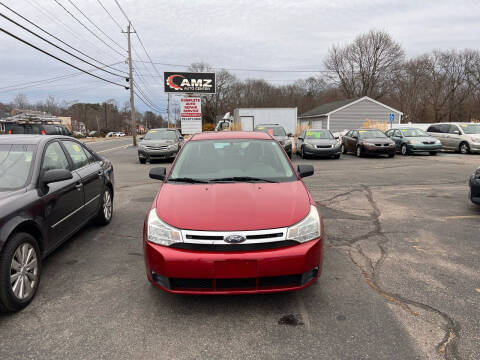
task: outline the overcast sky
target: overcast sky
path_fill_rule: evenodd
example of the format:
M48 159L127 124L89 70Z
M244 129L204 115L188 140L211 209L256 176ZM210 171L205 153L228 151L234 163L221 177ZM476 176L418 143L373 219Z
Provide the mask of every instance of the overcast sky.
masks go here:
M156 72L185 70L181 65L203 61L215 67L282 70L321 70L324 57L331 45L351 42L357 35L372 29L385 30L403 46L408 58L436 49L453 49L478 48L480 44L480 0L439 0L435 1L417 0L390 1L386 0L256 0L252 1L226 0L118 0L137 30L150 56L154 61L170 65L156 65L156 70L149 64L136 63L136 70L143 75L142 86L158 107L166 109L166 97L163 91L163 79ZM128 100L128 90L82 75L56 82L12 90L5 87L78 72L0 32L0 102L10 102L18 92L25 93L31 102L43 100L50 94L60 100L94 102L114 97L120 104ZM126 53L109 40L73 7L72 2L95 24L121 46L127 48L126 38L101 6L98 0L1 0L8 6L51 33L94 58L107 64L112 64L126 59L120 55ZM84 69L92 68L55 49L0 17L0 27ZM263 78L275 84L286 84L294 79L314 75L308 72L299 73L231 71L240 78ZM100 0L119 24L126 29L127 21L113 0ZM56 1L62 4L86 26L121 54L114 52L73 19ZM142 60L148 60L137 39L133 37L133 45ZM28 24L0 5L1 13L23 24ZM97 71L95 73L116 82L125 83L124 79ZM127 65L121 62L116 68L126 71ZM139 109L144 112L147 108L137 101Z

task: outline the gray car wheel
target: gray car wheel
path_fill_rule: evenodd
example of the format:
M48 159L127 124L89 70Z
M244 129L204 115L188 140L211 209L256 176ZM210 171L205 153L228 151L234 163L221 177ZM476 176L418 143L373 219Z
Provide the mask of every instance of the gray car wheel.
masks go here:
M464 142L460 144L460 152L463 154L469 154L470 152L470 148L468 144L469 143Z
M406 144L403 144L401 148L401 154L405 156L406 155L408 155L408 150Z
M362 150L360 146L357 146L356 152L356 156L358 157L362 157L363 153L362 155Z

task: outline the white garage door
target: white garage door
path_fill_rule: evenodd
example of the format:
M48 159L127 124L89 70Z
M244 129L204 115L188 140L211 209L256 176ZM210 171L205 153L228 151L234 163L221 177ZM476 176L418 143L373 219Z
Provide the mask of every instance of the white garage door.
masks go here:
M241 119L241 127L243 131L253 131L254 127L254 117L252 116L242 116Z

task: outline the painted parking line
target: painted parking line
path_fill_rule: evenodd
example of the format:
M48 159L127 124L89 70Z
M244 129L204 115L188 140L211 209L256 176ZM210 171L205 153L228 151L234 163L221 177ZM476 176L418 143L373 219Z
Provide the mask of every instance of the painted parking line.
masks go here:
M442 218L447 219L473 219L480 218L480 215L461 215L459 216L445 216Z
M102 153L111 151L119 149L127 148L127 147L131 146L129 143L128 145L124 145L117 147L107 149L99 151L95 151L98 153Z

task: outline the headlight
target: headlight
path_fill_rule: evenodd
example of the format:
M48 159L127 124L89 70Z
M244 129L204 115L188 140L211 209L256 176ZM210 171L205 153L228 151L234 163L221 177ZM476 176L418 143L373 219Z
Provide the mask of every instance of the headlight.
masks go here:
M172 150L175 149L176 145L174 144L168 146L168 150Z
M312 204L308 215L302 220L298 223L287 229L287 240L294 240L303 243L320 237L321 231L321 227L320 218L317 209Z
M368 142L363 142L362 144L364 145L375 146L375 144Z
M303 144L308 147L314 147L314 145L306 142Z
M155 208L150 211L147 224L148 226L147 233L148 237L148 241L159 245L168 246L175 243L183 242L181 232L177 229L163 222L158 216Z
M144 150L145 150L145 146L143 144L139 144L139 149Z
M420 144L420 141L416 140L409 140L409 143L412 144Z
M480 138L474 137L471 138L473 142L479 143L480 142Z

